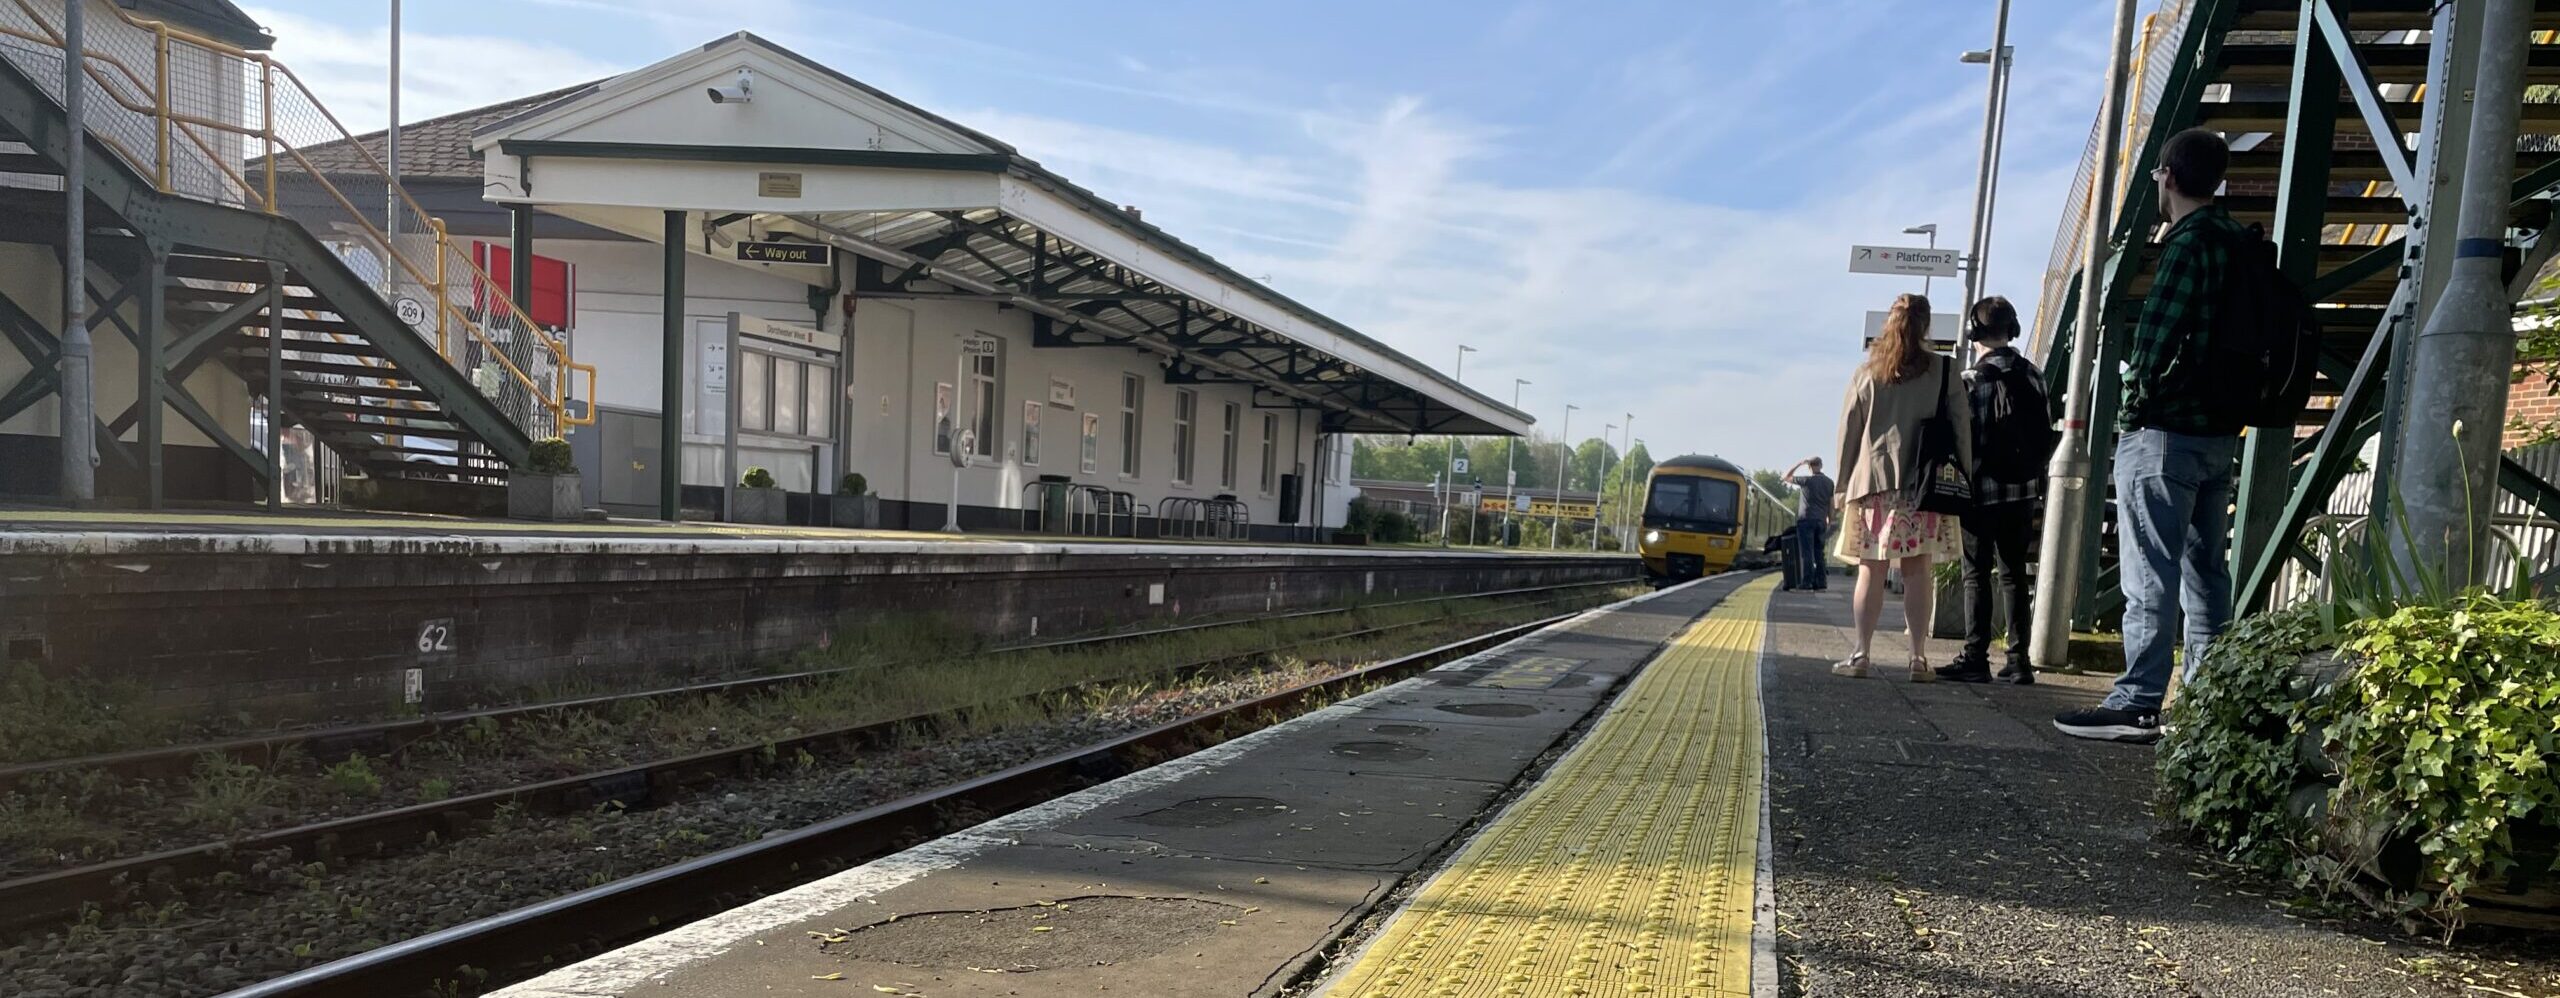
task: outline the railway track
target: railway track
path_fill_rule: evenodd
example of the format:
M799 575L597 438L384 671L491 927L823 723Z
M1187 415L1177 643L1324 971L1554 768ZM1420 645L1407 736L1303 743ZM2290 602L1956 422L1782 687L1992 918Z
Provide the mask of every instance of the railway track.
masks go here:
M492 722L502 725L574 711L607 708L638 701L663 701L692 696L735 694L820 681L856 670L910 664L891 662L781 673L531 704L440 713L381 722L307 729L197 743L0 766L0 793L5 793L41 776L91 770L123 779L184 779L207 754L263 767L294 751L325 762L359 752L377 758L388 756L406 744L461 727ZM1462 594L1318 609L987 648L976 654L1100 649L1147 640L1240 626L1345 615L1360 611L1623 585L1624 579Z
M1499 629L1036 760L1018 766L554 899L392 944L227 993L221 998L379 998L401 994L479 994L577 958L643 938L997 816L1012 813L1223 740L1239 723L1255 727L1341 698L1346 691L1406 677L1569 619L1578 611Z
M12 929L77 918L88 906L110 904L145 884L185 887L289 856L294 863L339 863L395 853L429 841L448 841L470 835L478 825L507 807L534 814L567 814L608 805L635 809L667 802L696 787L730 777L755 775L802 752L818 755L883 745L902 732L941 730L969 712L1004 702L1034 702L1126 680L1119 677L1053 687L995 701L828 729L785 739L747 744L322 821L22 877L0 883L0 927ZM1183 678L1245 664L1307 645L1383 635L1464 618L1440 617L1320 635L1171 666L1151 674ZM1589 583L1405 602L1401 605L1506 596L1549 594L1593 588ZM1091 641L1129 642L1137 635L1115 635L1097 639L1047 643L1024 650L1076 647ZM1151 636L1246 623L1239 620L1146 632ZM1352 612L1346 609L1296 613L1291 618ZM1479 614L1517 608L1518 604L1481 610ZM1541 605L1572 597L1561 596L1531 604Z

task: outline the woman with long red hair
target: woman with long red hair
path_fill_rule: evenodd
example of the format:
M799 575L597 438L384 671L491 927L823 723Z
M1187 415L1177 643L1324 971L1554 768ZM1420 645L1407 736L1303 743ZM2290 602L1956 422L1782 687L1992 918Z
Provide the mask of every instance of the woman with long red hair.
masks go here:
M1970 406L1965 382L1952 359L1929 348L1930 304L1923 295L1898 296L1847 393L1841 425L1838 494L1845 513L1836 553L1860 564L1852 602L1855 627L1854 653L1831 668L1835 675L1867 676L1872 639L1880 621L1889 569L1898 565L1904 583L1903 602L1909 646L1909 679L1915 683L1935 680L1924 649L1934 595L1931 564L1960 557L1959 525L1956 516L1920 510L1915 496L1923 473L1917 451L1923 423L1942 412L1954 423L1954 440L1961 468L1972 468Z

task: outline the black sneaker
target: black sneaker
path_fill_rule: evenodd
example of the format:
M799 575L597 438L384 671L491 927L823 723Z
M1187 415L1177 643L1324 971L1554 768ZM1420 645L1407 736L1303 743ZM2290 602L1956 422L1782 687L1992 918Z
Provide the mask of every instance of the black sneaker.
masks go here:
M2035 681L2035 670L2028 662L2016 660L2011 660L1995 674L1995 678L2005 683L2016 685L2033 685Z
M2099 706L2066 713L2055 717L2054 726L2063 733L2077 738L2147 744L2158 740L2162 732L2158 711L2132 711Z
M1952 682L1975 683L1988 683L1991 678L1986 659L1960 655L1955 661L1934 670L1939 679Z

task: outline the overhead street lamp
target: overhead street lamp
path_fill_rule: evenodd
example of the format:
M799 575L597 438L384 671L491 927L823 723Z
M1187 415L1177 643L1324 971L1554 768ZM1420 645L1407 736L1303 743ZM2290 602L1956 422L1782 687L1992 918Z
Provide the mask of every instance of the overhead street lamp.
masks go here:
M1605 490L1603 486L1606 474L1595 475L1595 496L1590 550L1596 553L1599 532L1601 524L1601 502L1604 497ZM1617 424L1605 424L1602 438L1603 446L1602 456L1605 464L1609 451L1609 441L1611 433L1617 429Z
M1551 505L1550 550L1557 549L1561 522L1562 496L1572 458L1572 446L1569 441L1570 415L1580 407L1568 403L1560 428L1560 457L1555 494Z
M1440 543L1442 547L1450 546L1448 537L1450 504L1455 492L1455 451L1457 436L1453 433L1448 436L1448 446L1441 478L1443 485L1440 500ZM1463 388L1463 365L1465 356L1477 349L1461 344L1456 366L1453 371L1453 377Z
M1504 511L1500 538L1497 543L1510 544L1509 529L1512 523L1514 493L1517 481L1516 458L1517 435L1510 435L1506 440ZM1520 403L1520 389L1532 381L1516 378L1512 408L1517 410Z
M1977 186L1971 235L1967 256L1966 312L1988 292L1985 276L1996 197L2000 161L2005 145L2005 123L2014 47L2006 43L2010 0L1999 0L1991 48L1964 52L1959 61L1966 64L1991 66L1991 75L1987 86L1983 144L1977 175ZM1969 345L1969 326L1960 327L1958 349L1959 357Z
M1935 246L1935 237L1939 228L1935 222L1909 227L1902 231L1906 234L1922 234L1928 236L1928 247L1933 251ZM1933 278L1924 274L1924 298L1928 296Z

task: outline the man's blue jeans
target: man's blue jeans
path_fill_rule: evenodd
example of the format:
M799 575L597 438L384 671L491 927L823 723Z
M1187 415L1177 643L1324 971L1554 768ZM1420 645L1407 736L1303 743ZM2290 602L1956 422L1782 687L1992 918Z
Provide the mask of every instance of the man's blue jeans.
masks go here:
M2107 708L2155 712L2163 703L2173 664L2172 635L2182 630L2189 669L2201 661L2206 645L2227 626L2232 610L2232 587L2226 555L2239 437L2193 436L2145 427L2122 435L2114 459L2120 575L2126 604L2122 626L2127 667L2104 702Z
M1822 549L1827 533L1828 521L1826 517L1807 517L1797 521L1794 537L1788 553L1793 560L1797 582L1800 587L1821 588L1828 584L1824 572Z

